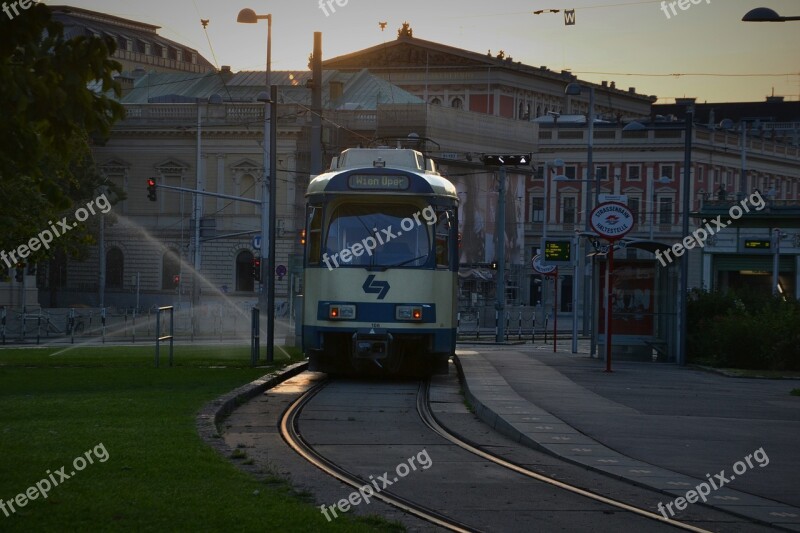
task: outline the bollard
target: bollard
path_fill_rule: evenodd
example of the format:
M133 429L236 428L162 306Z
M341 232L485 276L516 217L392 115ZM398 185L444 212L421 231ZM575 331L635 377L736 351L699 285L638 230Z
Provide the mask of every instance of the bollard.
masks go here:
M106 309L105 307L101 309L101 324L102 328L101 331L102 339L102 343L105 344L106 322Z
M258 361L260 352L260 309L254 306L251 310L251 366L255 367Z
M518 317L518 340L522 342L522 317L523 313L521 309L520 309Z
M68 327L71 338L71 344L74 344L74 340L75 318L75 309L70 307L68 322Z

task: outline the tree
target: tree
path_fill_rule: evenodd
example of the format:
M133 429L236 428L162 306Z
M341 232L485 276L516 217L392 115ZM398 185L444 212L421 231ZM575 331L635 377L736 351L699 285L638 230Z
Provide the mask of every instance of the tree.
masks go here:
M107 136L113 123L124 117L124 108L113 98L121 93L113 76L122 66L110 58L117 45L109 37L83 36L65 40L62 24L52 20L49 8L40 2L11 19L0 15L0 140L0 250L14 250L66 215L71 217L74 209L98 196L103 182L93 163L90 148L92 138ZM58 249L67 251L72 255L81 255L93 240L90 229L85 225L80 225L54 242L49 250L41 249L28 259L35 261L50 257ZM116 191L115 197L121 200L121 193Z

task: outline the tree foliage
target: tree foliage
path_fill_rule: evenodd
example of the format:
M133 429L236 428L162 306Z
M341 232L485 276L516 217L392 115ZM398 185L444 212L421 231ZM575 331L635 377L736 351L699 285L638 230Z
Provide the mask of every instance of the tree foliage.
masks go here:
M52 19L49 8L40 2L11 19L0 17L0 140L0 228L0 250L13 250L65 215L71 216L74 208L98 196L102 180L94 166L91 155L91 138L108 135L112 124L124 116L123 107L112 98L121 91L113 76L122 66L110 58L116 46L112 39L93 36L64 37L63 26ZM38 251L35 260L42 259L60 249L79 255L93 239L85 224L54 242L54 248Z

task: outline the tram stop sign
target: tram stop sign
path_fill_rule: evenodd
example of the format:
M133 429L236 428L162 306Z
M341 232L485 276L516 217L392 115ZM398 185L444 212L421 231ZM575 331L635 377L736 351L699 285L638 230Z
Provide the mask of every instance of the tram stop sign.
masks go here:
M591 226L596 233L608 240L613 241L621 239L634 228L635 219L632 211L624 204L617 202L606 202L597 205L591 213L590 218Z
M540 274L545 275L550 275L557 270L557 266L553 265L546 265L542 263L542 257L540 254L533 257L532 262L532 266L535 271Z

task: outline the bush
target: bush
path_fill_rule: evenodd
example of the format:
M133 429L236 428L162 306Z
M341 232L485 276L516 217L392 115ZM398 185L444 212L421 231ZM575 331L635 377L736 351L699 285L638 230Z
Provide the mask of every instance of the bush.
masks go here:
M691 293L688 303L688 327L687 344L689 360L695 362L708 362L717 366L764 370L800 370L800 302L793 300L789 301L748 291L722 293L718 292L709 293L695 290Z

